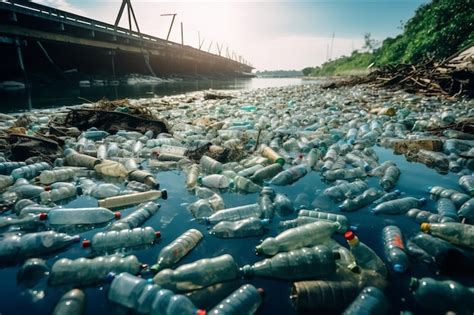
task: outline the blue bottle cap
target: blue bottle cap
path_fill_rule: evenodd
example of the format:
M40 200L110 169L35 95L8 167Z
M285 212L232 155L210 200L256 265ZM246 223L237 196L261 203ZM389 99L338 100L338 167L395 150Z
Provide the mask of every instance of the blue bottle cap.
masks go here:
M262 219L261 221L262 225L268 225L270 222L270 220L268 219Z
M110 283L115 279L116 275L117 274L113 272L109 272L106 277L105 280L106 283Z
M153 278L150 278L146 279L146 282L149 284L154 284Z
M397 189L395 191L394 189L394 193L398 196L401 195L401 191Z
M402 273L406 270L405 269L401 264L394 264L393 267L394 271L398 273Z

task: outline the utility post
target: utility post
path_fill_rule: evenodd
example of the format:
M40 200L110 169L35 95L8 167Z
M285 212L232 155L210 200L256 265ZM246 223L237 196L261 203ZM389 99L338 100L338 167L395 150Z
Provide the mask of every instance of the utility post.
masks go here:
M177 14L178 13L170 13L166 14L161 14L161 16L172 16L172 19L169 30L167 35L166 40L169 40L169 38L172 28L175 18Z

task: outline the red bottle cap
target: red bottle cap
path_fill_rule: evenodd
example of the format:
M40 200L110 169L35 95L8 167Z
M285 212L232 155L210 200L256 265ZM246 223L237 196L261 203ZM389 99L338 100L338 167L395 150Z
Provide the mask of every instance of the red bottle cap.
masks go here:
M91 246L91 241L89 240L84 240L82 243L82 247L85 248L87 248Z
M51 191L52 190L51 186L45 186L44 189L46 191Z
M355 238L355 233L354 235L353 231L349 230L350 231L345 232L344 237L347 240L351 240Z
M118 212L114 212L114 215L116 219L120 219L121 217L121 213L117 211Z
M161 238L161 232L160 231L157 231L155 232L156 238Z
M261 297L264 297L265 296L265 292L263 288L258 288L257 291Z
M207 312L205 310L199 309L198 311L197 309L196 315L206 315Z
M39 220L40 220L42 221L47 219L48 217L47 213L40 213L39 216Z

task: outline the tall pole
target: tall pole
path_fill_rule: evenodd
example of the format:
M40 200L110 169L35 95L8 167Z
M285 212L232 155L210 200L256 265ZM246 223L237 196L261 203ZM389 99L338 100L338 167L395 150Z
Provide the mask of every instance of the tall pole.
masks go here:
M180 23L181 27L181 44L184 45L184 41L183 28L183 23L182 22Z
M200 33L198 30L198 48L200 51L201 48L201 44Z
M172 16L172 20L170 26L166 39L167 40L169 40L169 38L172 28L175 18L177 14L175 13L172 13L168 14L161 14L161 16Z

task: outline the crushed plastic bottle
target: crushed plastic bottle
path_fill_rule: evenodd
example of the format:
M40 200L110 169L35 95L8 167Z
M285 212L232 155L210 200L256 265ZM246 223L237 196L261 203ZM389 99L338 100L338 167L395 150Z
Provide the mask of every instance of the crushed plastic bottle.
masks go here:
M153 280L156 284L168 289L175 291L186 291L198 289L217 283L235 279L239 276L239 269L232 256L226 254L218 257L201 259L192 263L183 265L174 270L169 269L165 269L156 274Z
M158 256L156 264L149 268L155 273L165 268L169 268L179 261L191 251L200 241L203 237L202 233L195 229L189 229L168 245L161 250Z

